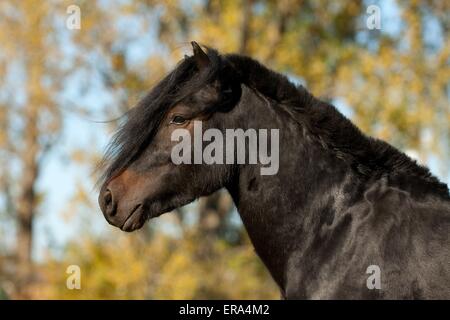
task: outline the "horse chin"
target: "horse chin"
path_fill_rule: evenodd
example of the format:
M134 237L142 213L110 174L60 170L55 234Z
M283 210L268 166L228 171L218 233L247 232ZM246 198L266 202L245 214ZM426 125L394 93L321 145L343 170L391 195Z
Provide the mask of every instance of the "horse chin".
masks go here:
M125 221L119 228L123 231L128 232L132 232L142 228L146 221L160 216L165 213L173 211L173 210L188 204L192 202L197 198L194 197L180 200L175 204L169 205L163 209L159 208L157 212L148 208L153 206L145 206L139 205Z
M149 220L158 217L164 213L172 210L168 210L160 212L149 212L144 209L144 208L141 207L133 213L123 224L123 225L119 227L122 231L128 232L132 232L142 228L148 219Z
M145 223L147 219L147 216L143 209L141 205L139 205L130 215L119 228L123 231L127 232L131 232L140 229Z

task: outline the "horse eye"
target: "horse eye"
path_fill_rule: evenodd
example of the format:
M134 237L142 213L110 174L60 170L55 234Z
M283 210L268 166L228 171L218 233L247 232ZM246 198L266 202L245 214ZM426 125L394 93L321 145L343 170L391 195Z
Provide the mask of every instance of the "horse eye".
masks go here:
M174 116L171 122L172 124L176 124L179 125L184 124L187 120L182 116Z

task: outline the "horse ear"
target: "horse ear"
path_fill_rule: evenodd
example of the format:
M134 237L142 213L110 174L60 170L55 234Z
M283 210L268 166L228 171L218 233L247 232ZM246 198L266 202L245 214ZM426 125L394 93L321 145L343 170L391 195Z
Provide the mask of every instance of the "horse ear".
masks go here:
M210 64L210 60L208 56L201 48L196 41L192 41L191 44L193 48L193 52L194 56L193 56L199 70L201 70L205 68Z

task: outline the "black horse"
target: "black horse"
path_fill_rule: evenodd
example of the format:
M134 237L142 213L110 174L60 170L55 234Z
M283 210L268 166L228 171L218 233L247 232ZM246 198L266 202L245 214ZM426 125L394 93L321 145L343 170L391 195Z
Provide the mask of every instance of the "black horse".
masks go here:
M366 136L331 105L315 98L302 87L294 85L284 76L268 69L251 58L233 54L223 55L212 49L205 52L193 41L194 56L187 57L169 74L130 112L112 140L105 156L99 203L107 222L126 231L137 230L148 220L210 194L224 186L231 194L257 253L267 267L280 289L283 299L334 299L366 298L397 299L450 298L450 196L447 186L407 156L385 142ZM260 175L262 164L174 164L170 154L176 142L170 138L175 129L183 128L192 132L194 120L202 120L203 130L214 127L222 132L230 128L279 129L279 171L273 175Z

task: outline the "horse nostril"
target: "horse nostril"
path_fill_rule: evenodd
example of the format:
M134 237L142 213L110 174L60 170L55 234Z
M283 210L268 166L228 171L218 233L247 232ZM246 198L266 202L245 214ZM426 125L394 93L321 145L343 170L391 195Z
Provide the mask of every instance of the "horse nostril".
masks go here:
M112 192L108 189L107 189L104 194L103 197L104 204L106 211L106 212L109 216L113 216L115 213L115 207L113 201Z
M107 189L104 195L104 201L106 206L110 206L109 205L112 201L112 195L110 190L108 189Z

